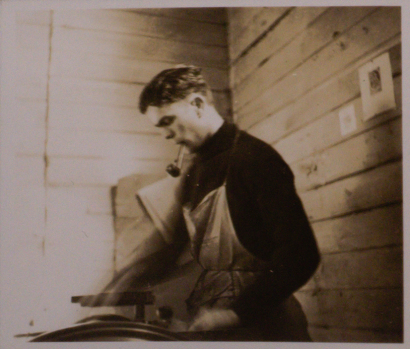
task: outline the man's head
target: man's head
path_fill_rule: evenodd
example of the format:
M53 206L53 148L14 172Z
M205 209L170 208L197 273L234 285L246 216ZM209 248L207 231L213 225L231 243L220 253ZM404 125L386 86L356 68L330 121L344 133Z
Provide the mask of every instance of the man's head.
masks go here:
M196 149L222 125L223 120L213 107L210 89L200 73L200 68L189 66L164 70L154 77L141 93L139 106L141 113L146 114L154 125L164 130L166 138L174 140L178 144L185 144L192 152Z

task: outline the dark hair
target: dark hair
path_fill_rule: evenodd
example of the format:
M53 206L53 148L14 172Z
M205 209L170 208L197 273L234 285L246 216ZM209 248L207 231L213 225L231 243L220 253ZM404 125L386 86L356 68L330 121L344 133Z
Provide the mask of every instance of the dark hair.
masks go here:
M208 85L202 76L200 68L192 66L179 66L179 67L168 69L161 72L152 79L144 88L140 96L139 105L140 112L144 114L147 110L149 106L161 107L164 105L179 101L188 96L189 94L197 92L207 97L208 102L212 102Z

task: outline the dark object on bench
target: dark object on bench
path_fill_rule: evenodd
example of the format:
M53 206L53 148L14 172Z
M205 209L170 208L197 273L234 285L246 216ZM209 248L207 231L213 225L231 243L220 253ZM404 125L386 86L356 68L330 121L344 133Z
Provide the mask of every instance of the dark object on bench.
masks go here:
M134 321L139 322L145 322L145 305L150 305L154 304L155 297L151 291L137 291L135 292L127 292L117 293L115 299L115 303L111 303L107 300L109 296L112 296L112 293L101 293L97 295L78 296L74 296L70 299L72 303L79 303L83 307L117 306L135 305L135 316Z

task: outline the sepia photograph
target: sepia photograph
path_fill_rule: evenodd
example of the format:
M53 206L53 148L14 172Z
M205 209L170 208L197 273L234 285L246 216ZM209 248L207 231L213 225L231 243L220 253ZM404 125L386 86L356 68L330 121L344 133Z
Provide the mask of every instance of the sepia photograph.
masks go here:
M143 347L117 342L185 342L210 342L217 346L246 345L285 348L341 345L349 349L371 344L405 346L405 221L405 141L402 97L406 85L402 78L402 56L406 56L402 25L408 10L403 2L389 3L357 1L356 5L319 1L315 4L277 1L245 2L201 2L91 1L4 1L0 3L1 48L0 128L0 348L41 347L47 342L87 342L87 346L125 348Z

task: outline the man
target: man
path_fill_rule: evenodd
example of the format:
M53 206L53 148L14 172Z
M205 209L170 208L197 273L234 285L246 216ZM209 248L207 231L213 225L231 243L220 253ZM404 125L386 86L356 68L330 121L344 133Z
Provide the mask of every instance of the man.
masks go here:
M161 72L145 87L140 97L139 111L148 116L155 126L164 131L165 137L176 144L184 145L196 156L191 167L183 174L181 197L185 225L188 233L192 255L204 269L187 301L188 309L194 318L190 330L206 331L230 328L234 339L255 340L308 341L306 320L299 304L292 294L309 280L317 267L320 259L314 236L300 200L296 193L293 175L289 167L271 146L237 128L234 124L224 121L213 106L211 93L198 68L188 66L169 69ZM179 242L188 239L181 228Z

